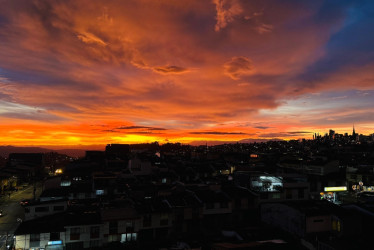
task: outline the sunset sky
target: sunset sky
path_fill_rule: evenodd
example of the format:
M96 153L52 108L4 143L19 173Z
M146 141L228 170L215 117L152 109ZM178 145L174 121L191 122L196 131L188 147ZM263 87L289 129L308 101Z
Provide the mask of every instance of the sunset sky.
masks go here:
M239 141L247 139L285 139L312 138L313 133L326 133L331 128L340 133L351 132L354 123L357 133L374 134L374 1L368 1L236 0L70 0L53 1L23 0L0 0L0 145L50 145L54 146L89 145L104 145L108 143L171 142L191 143L213 141Z

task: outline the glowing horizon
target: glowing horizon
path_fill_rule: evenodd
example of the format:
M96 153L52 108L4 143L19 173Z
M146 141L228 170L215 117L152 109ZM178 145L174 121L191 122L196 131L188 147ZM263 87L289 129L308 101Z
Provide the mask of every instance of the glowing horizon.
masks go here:
M367 1L340 1L336 2L316 1L260 1L230 0L189 1L115 0L105 2L96 0L68 1L1 1L0 18L0 145L41 146L105 145L112 143L174 142L189 143L212 141L230 142L251 139L311 139L314 133L325 134L330 128L339 133L351 133L353 124L358 134L374 134L374 49L374 35L369 31L374 23L373 17L374 3Z

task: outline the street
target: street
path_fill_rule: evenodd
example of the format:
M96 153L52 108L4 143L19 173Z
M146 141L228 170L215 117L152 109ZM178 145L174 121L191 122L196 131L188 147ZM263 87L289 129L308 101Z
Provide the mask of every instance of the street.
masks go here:
M24 217L24 208L19 204L21 200L28 199L33 199L33 189L34 189L33 185L30 185L25 188L17 191L13 191L10 196L7 194L1 197L0 202L0 211L2 209L3 215L0 219L0 249L6 249L6 245L12 244L14 230L15 231L19 224L23 221ZM41 189L41 185L37 185L36 193L38 198L40 194Z

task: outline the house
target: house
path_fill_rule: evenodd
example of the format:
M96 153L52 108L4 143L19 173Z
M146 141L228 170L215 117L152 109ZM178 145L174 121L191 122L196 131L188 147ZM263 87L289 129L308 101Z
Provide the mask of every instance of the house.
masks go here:
M361 216L355 212L334 204L325 200L309 200L307 201L291 201L275 203L264 203L260 205L261 220L267 224L287 232L298 238L302 239L309 244L316 244L316 238L331 237L344 239L342 238L350 237L354 239L361 234L360 231L362 224Z
M162 197L155 196L157 197L145 197L142 199L136 199L136 211L140 214L141 218L141 224L138 239L139 244L145 248L149 247L147 244L161 243L165 241L169 238L171 232L172 224L172 211L171 206L167 200Z
M198 198L203 204L203 219L202 223L205 230L211 231L215 231L220 230L224 227L231 224L230 218L232 213L232 201L228 195L220 190L220 188L213 190L199 187L195 190L193 190Z
M123 200L116 200L109 203L104 206L101 210L101 215L103 227L103 232L104 242L109 243L114 242L118 242L128 244L136 242L141 226L141 217L136 210L134 205L132 201L128 199Z
M24 206L25 216L25 221L31 220L42 217L58 213L60 213L67 210L68 203L67 199L61 199L59 200L39 201L33 201Z
M40 249L75 250L102 246L103 240L102 226L99 213L70 212L67 211L63 212L26 221L22 222L15 232L15 249Z

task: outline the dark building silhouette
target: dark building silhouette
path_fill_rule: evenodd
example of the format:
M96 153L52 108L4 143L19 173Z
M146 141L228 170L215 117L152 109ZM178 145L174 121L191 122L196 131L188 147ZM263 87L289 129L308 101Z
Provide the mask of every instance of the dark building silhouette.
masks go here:
M114 159L118 158L124 160L128 159L128 158L130 154L130 145L128 144L108 144L106 147L105 151L108 159Z

